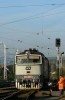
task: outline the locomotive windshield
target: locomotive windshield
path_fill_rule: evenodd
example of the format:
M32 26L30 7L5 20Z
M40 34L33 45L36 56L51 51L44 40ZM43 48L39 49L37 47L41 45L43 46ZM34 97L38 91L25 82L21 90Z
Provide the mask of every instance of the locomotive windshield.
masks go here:
M39 55L24 55L20 56L16 56L16 63L19 64L32 63L41 63L41 56Z

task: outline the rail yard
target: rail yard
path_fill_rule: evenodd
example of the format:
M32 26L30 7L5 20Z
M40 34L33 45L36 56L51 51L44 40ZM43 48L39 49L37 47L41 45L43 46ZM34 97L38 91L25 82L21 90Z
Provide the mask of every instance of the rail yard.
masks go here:
M53 78L50 75L50 68L51 70L49 63L50 65L48 58L45 57L44 54L43 54L37 50L35 49L28 49L30 50L26 50L22 52L20 52L18 51L15 56L15 72L13 76L14 76L12 80L11 76L10 78L7 79L9 80L0 80L0 99L3 100L13 100L11 99L20 100L56 100L60 99L61 100L65 100L65 91L63 97L61 98L59 98L59 92L57 82L58 84L57 78L55 78L53 77L54 86L53 87L52 97L49 96L49 92L48 81L51 79L49 78ZM46 74L44 73L47 72ZM36 70L35 68L36 66ZM35 74L34 72L35 70Z
M45 57L46 56L37 50L35 49L28 49L30 50L26 50L22 52L17 51L15 56L15 60L14 73L12 74L6 74L8 75L8 79L7 80L3 80L4 77L2 77L2 79L0 81L0 99L3 100L13 100L11 99L20 100L45 100L49 99L47 100L55 100L59 99L59 92L58 90L57 79L56 79L54 75L54 77L50 75L51 67L49 66L53 64L52 63L51 64L49 59ZM50 78L52 79L53 78L54 83L52 97L49 96L49 91L48 82ZM62 100L64 100L65 99L64 95L62 99L60 98ZM10 66L10 71L12 67L13 66ZM54 61L53 63L54 66ZM65 96L65 93L64 94Z

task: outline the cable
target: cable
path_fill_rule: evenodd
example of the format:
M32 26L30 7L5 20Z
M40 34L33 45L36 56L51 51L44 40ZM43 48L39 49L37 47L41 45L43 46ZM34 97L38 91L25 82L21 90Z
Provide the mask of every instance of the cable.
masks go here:
M42 17L44 17L54 15L58 14L65 13L65 12L60 12L53 14L41 15L44 13L40 13L42 14L36 17L28 17L21 19L9 22L8 23L0 24L0 26L6 25L18 22L23 21L35 19Z
M14 6L16 5L4 6L0 6L0 8L12 8L13 6L13 8L17 7L15 8L24 7L35 7L33 6L37 7L48 6L55 6L59 5L57 6L61 5L65 5L65 3L59 4L51 3L53 4L45 4L35 5L29 4L31 5L21 5L17 6L19 5Z
M0 26L1 26L13 23L23 21L32 19L35 19L31 17L40 18L38 17L34 17L39 15L44 13L42 12L37 14L27 17L26 17L22 19L16 20L6 23L1 24ZM45 13L49 13L48 12L53 10L57 8L56 7L54 8L49 10ZM64 5L65 5L65 3L62 3L61 6ZM50 4L53 5L57 5L55 4ZM48 16L48 15L47 14L47 16Z

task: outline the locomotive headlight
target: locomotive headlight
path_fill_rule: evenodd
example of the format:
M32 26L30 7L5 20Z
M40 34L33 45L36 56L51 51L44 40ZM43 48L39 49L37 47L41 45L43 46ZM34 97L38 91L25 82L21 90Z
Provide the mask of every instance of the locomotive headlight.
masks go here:
M23 82L23 78L21 81Z
M34 78L33 81L34 83Z
M40 84L40 87L44 86L42 85L44 84Z

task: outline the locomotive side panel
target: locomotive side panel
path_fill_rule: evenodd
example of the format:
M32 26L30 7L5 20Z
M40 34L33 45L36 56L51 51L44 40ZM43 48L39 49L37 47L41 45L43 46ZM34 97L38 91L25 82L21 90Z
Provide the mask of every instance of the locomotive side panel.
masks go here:
M49 71L49 67L50 69L49 64L49 60L44 56L42 59L42 67L41 68L42 72L41 70L42 75L41 75L40 79L43 85L41 86L45 87L48 82L49 78L49 74L50 76Z
M49 68L50 68L48 59L46 57L45 60L44 67L45 65L44 70L44 75L46 79L49 79Z

